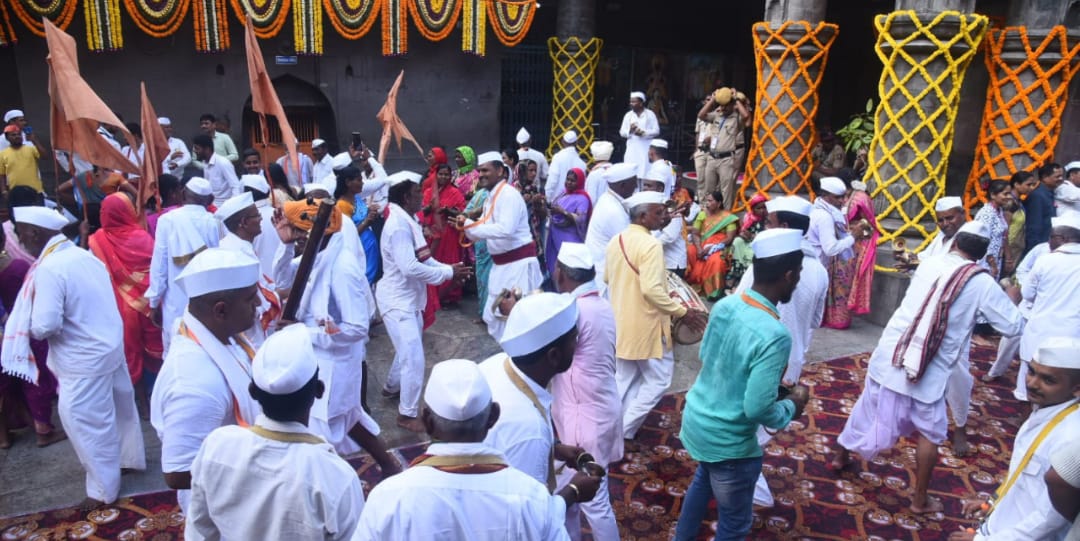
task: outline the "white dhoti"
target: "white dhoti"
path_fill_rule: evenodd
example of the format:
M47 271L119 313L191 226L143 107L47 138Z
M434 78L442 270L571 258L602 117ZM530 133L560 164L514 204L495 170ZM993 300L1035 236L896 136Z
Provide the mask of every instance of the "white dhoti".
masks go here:
M318 347L314 348L319 360L320 376L327 388L324 396L316 401L309 420L312 431L320 435L330 443L340 455L345 456L357 453L363 449L347 435L353 427L359 424L373 434L378 435L380 431L378 424L361 406L361 390L363 385L362 364L367 349L360 344L345 348L337 347L330 350ZM327 372L331 373L331 377L326 377Z
M400 391L399 413L404 416L419 417L419 404L425 369L425 358L422 341L423 321L422 312L407 312L400 310L392 310L382 315L384 324L395 350L395 354L386 381L386 390L393 392Z
M601 479L599 487L593 499L587 502L567 506L565 526L571 540L578 541L582 538L581 525L581 515L584 514L589 524L594 541L616 541L620 539L617 521L611 502L608 485L608 475L605 474ZM577 471L567 466L556 476L556 493L569 483ZM556 462L557 471L563 463Z
M1028 361L1021 360L1018 371L1016 387L1013 392L1014 397L1018 400L1025 402L1028 402L1028 397L1026 383L1026 377L1029 370Z
M837 438L837 443L849 451L855 452L866 460L870 460L883 451L894 447L899 438L918 433L934 444L941 445L946 439L948 421L944 397L933 403L924 403L886 388L867 376L865 380L864 389L854 406L844 428Z
M970 405L971 396L974 385L974 377L971 371L969 352L963 352L953 367L946 385L945 398L954 422L957 427L962 427L966 426Z
M122 468L142 470L146 468L145 449L131 381L125 364L121 364L110 374L93 377L58 377L58 412L61 422L86 473L86 491L88 497L107 503L115 502L119 493Z
M764 474L761 472L755 485L753 500L754 505L765 507L772 507L774 504L774 499ZM774 436L768 433L764 427L759 426L757 437L758 444L763 448Z
M493 265L489 273L487 298L485 302L482 317L487 325L489 334L498 342L501 338L505 325L505 320L496 317L492 308L502 291L516 288L526 295L541 286L543 279L538 260L535 256L526 258L501 265L497 264Z
M1002 376L1007 372L1012 362L1019 354L1022 332L1014 336L1002 336L999 342L996 358L988 373L989 376L995 378ZM1023 325L1026 325L1026 316L1023 320Z
M650 411L655 407L671 384L674 368L673 349L666 349L661 359L636 360L616 359L616 383L622 405L624 439L633 439Z

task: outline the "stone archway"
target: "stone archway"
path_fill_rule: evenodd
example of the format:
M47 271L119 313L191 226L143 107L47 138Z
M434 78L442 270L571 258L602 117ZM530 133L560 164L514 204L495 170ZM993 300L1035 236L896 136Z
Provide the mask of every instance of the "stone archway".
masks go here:
M319 138L324 139L331 150L338 149L336 119L330 102L317 86L292 75L283 75L272 80L294 133L299 141L301 152L310 154L312 139ZM272 162L287 152L276 119L267 117L267 141L264 140L258 115L252 110L250 95L243 106L242 135L243 148L254 148L259 152L264 164Z

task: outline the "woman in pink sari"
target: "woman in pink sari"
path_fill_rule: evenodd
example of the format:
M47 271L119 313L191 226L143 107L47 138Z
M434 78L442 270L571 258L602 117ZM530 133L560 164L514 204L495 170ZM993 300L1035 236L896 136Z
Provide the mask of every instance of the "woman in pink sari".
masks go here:
M852 268L853 278L848 299L848 308L852 314L866 314L870 312L870 302L872 283L876 258L876 247L879 236L875 216L873 203L866 191L867 187L863 181L854 180L850 184L852 191L847 206L846 216L849 224L854 224L861 220L866 220L870 225L870 235L857 238L853 248L855 253L854 264Z

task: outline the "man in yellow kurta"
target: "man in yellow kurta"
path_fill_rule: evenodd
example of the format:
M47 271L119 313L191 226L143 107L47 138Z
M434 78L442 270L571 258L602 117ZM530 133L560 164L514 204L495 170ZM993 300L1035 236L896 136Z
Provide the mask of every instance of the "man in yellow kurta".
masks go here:
M624 201L631 214L631 225L609 242L606 251L605 279L609 285L610 300L616 316L616 381L622 405L624 439L633 439L648 413L658 402L670 384L674 366L671 332L671 318L683 318L692 328L703 329L707 321L707 314L702 311L691 311L670 297L667 283L662 244L650 233L664 227L671 219L665 206L663 193L640 192Z

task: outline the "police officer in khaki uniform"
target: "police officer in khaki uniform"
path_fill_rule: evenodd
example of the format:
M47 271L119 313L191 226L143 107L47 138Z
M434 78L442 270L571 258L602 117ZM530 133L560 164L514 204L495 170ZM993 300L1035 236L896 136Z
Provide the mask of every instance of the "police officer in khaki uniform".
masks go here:
M705 174L709 157L709 152L712 143L716 135L716 124L700 119L696 120L695 134L696 132L696 140L695 151L693 155L695 172L696 190L695 195L710 193L702 191L705 189ZM708 103L709 97L701 101L703 106Z
M715 135L710 146L705 171L705 178L699 198L718 189L723 193L723 204L725 209L730 209L734 201L735 182L740 158L737 154L743 144L744 136L744 128L750 119L748 111L742 102L734 99L737 91L731 88L720 88L708 99L698 114L698 119L715 124Z

